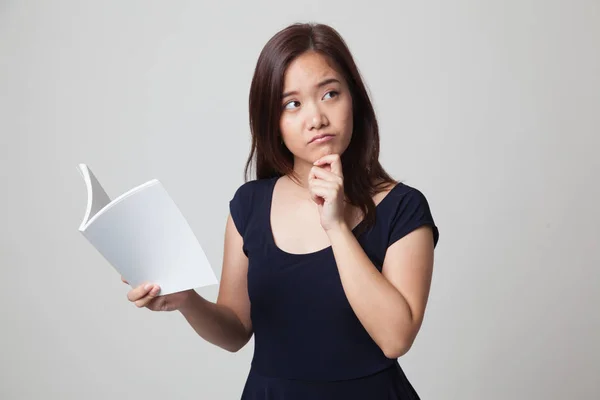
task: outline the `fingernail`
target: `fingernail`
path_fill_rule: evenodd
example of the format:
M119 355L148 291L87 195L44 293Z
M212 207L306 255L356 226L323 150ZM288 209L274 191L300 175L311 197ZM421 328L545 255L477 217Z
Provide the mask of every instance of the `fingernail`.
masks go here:
M150 289L152 286L152 284L149 284L149 283L145 285L144 288L146 290Z

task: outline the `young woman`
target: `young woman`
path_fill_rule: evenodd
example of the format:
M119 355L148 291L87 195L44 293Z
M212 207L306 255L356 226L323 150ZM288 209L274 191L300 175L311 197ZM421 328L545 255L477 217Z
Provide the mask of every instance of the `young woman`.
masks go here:
M411 346L421 326L429 293L435 248L439 235L426 199L419 190L392 179L380 165L378 127L374 111L351 54L339 34L329 26L318 24L294 24L275 34L261 52L252 81L249 101L252 146L245 173L254 159L256 178L240 185L232 199L226 227L222 273L217 303L206 301L193 290L161 296L159 287L150 283L131 289L127 298L139 307L165 311L179 310L202 339L235 353L255 335L254 357L241 399L329 399L419 399L397 361Z

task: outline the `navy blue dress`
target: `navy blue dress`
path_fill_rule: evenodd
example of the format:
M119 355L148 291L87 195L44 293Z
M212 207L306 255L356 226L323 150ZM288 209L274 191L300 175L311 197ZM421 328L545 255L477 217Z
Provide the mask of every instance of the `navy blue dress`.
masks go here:
M334 399L357 400L420 399L396 359L389 359L371 338L354 313L345 295L331 246L311 253L294 254L281 250L274 242L270 221L272 195L277 177L246 182L238 188L230 203L230 210L235 226L243 238L243 250L248 258L248 288L255 345L251 367L242 395L242 400L329 400ZM389 246L418 227L428 225L432 227L435 245L440 237L427 201L421 191L399 182L376 206L376 224L356 237L375 266L381 271L386 251Z

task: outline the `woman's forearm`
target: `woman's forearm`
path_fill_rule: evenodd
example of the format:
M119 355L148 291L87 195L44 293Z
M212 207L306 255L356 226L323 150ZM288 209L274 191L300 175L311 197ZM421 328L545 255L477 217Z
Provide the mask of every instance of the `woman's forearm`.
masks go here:
M189 299L179 310L195 331L204 339L213 344L231 352L235 352L242 348L249 340L251 336L240 320L232 310L226 306L208 301L193 291Z

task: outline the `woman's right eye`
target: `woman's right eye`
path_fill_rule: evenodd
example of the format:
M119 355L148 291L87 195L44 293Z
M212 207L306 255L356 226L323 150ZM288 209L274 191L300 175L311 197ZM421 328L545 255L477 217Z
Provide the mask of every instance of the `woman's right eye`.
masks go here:
M292 104L297 103L299 104L299 102L297 101L291 101L285 104L284 109L292 109L294 108L289 106Z

